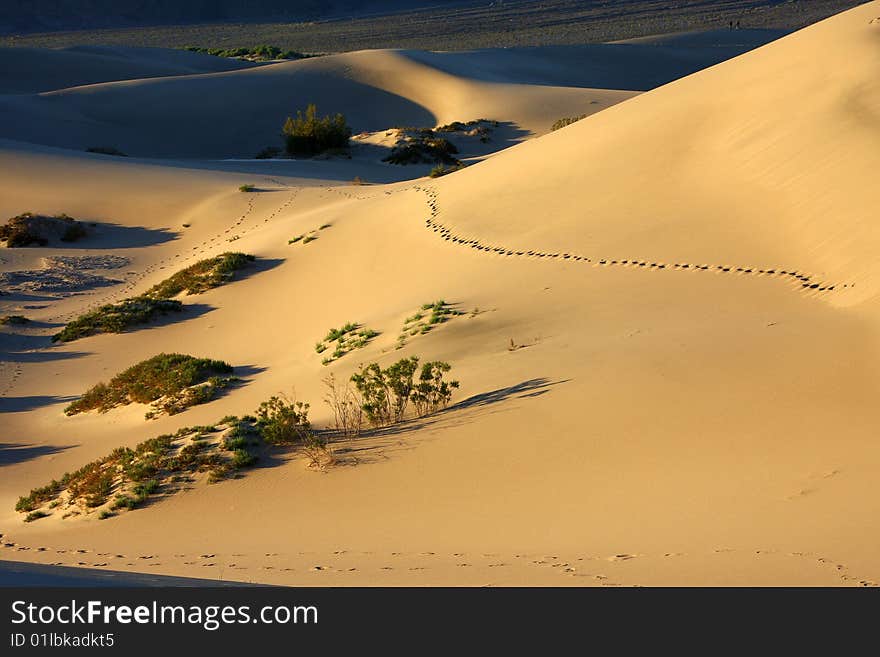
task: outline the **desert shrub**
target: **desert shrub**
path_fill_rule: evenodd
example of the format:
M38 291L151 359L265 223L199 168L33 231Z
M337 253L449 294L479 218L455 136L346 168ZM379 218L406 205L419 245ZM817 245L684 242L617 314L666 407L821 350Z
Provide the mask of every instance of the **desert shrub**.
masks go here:
M34 511L27 514L24 521L29 523L41 518L48 517L48 513L41 511Z
M101 333L122 333L131 326L146 323L161 315L182 310L182 302L170 299L159 299L143 296L126 299L114 304L108 304L80 316L66 325L60 332L53 336L52 340L56 342L68 342L88 336Z
M376 362L365 366L361 365L360 370L351 377L361 397L361 405L369 421L375 426L384 426L404 420L409 403L413 402L417 415L421 416L445 407L451 399L452 391L460 386L457 381L448 382L443 380L444 374L450 371L451 367L448 363L437 361L426 363L422 368L418 382L413 381L420 360L417 356L402 359L383 370Z
M555 131L565 127L583 119L586 118L587 114L577 115L579 116L566 117L559 119L553 123L551 127L551 131Z
M414 385L413 379L419 360L416 356L402 359L385 369L374 363L362 367L351 378L362 398L362 407L367 417L374 426L382 426L398 422L404 417Z
M451 399L453 390L459 387L459 381L443 381L443 375L451 370L451 366L447 362L434 361L423 364L418 381L412 392L412 399L417 415L422 416L433 413L446 407Z
M14 509L19 512L27 512L35 509L56 497L59 491L63 489L65 485L63 477L61 482L54 480L49 484L45 486L32 489L28 495L20 497Z
M208 48L192 46L185 46L184 50L206 54L214 56L230 58L242 58L259 61L264 60L274 60L278 59L293 60L318 56L313 54L307 54L291 50L283 50L275 46L269 45L259 45L252 47L222 48Z
M242 185L238 188L240 192L252 192L256 191L256 187L252 184L246 184Z
M344 115L338 113L334 116L318 117L316 104L309 104L304 112L299 110L295 118L288 117L282 129L286 152L291 155L312 156L330 149L342 149L347 147L351 132Z
M20 315L9 315L0 317L0 325L23 325L27 324L31 321L24 316Z
M330 444L323 438L314 434L310 434L306 440L302 448L303 453L306 457L308 463L308 467L322 471L336 463L336 459L334 451Z
M230 281L236 272L255 260L254 256L236 252L227 252L218 256L200 261L178 272L169 278L149 289L143 296L158 299L169 299L182 293L197 294L222 285Z
M127 155L114 147L106 146L97 146L95 147L90 147L86 149L87 152L101 154L126 157Z
M334 375L330 374L323 382L327 389L324 400L330 407L334 415L334 427L337 432L348 438L358 437L362 431L364 411L348 382L341 384L337 381Z
M443 164L440 164L432 168L429 174L430 178L437 178L459 170L464 168L464 164L459 162L457 165L447 166Z
M258 431L265 442L272 445L302 443L311 435L311 425L308 417L309 405L305 403L291 400L283 396L274 396L262 403L256 413Z
M427 163L439 163L451 165L461 164L453 155L458 153L458 149L447 139L434 136L431 131L427 131L428 136L424 135L417 137L396 146L392 150L383 160L393 164L401 165Z
M230 464L233 468L237 469L247 467L254 464L257 460L255 456L249 453L246 449L240 448L234 450Z
M47 246L50 239L55 237L65 242L73 242L85 236L87 232L83 224L64 214L50 217L27 212L8 219L4 225L0 225L0 241L4 241L9 248L25 247L35 244L39 246Z
M105 412L117 406L134 402L141 403L159 402L164 405L170 401L185 399L189 406L209 400L196 401L187 390L191 387L207 382L214 377L233 372L232 366L222 361L193 357L188 355L163 353L141 362L121 372L106 384L100 383L90 389L78 400L69 405L65 410L66 415L70 415L95 409L101 412ZM215 383L223 380L218 378Z

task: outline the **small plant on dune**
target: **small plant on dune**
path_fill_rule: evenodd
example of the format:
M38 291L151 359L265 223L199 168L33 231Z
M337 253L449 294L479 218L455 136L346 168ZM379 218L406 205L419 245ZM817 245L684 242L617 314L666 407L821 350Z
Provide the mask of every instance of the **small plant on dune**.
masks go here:
M551 131L555 131L565 127L583 119L587 117L587 114L583 114L581 115L561 118L554 122L551 127Z
M418 416L422 416L444 408L450 401L453 390L459 387L458 381L445 381L443 376L451 370L450 364L440 361L432 361L423 365L417 382L414 375L418 369L419 357L413 357L402 359L383 370L376 362L365 366L361 365L360 370L351 377L361 397L361 405L369 421L375 426L385 426L401 421L405 416L411 401Z
M0 317L0 325L25 325L31 322L27 317L20 315L8 315L6 316Z
M410 337L428 333L440 324L444 323L457 316L464 314L445 301L441 299L434 302L423 304L417 312L405 319L403 327L396 344L396 348L402 348Z
M322 437L313 434L309 434L302 447L303 454L306 456L308 467L316 470L323 471L337 463L335 453L331 445Z
M218 256L200 261L178 272L169 278L149 289L143 296L158 299L170 299L185 292L190 295L201 293L213 288L223 285L233 279L235 272L246 267L255 260L255 256L237 252L226 252Z
M252 192L256 191L256 187L252 184L246 184L242 185L238 188L240 192Z
M347 148L351 130L342 114L318 117L316 104L309 104L303 113L300 109L295 117L288 117L282 129L286 152L290 155L313 156L332 149L342 149Z
M443 164L440 164L432 168L429 174L430 178L438 178L461 169L465 167L464 163L459 163L452 166L447 166Z
M419 379L412 392L412 399L417 415L424 416L438 411L447 407L451 399L454 390L459 387L459 381L444 381L443 376L451 370L451 366L447 362L433 361L422 365Z
M257 419L257 426L261 436L265 442L272 445L303 443L311 433L311 425L308 418L309 404L288 399L284 396L274 396L262 403L256 413Z
M233 371L232 366L222 361L199 358L181 354L167 354L163 353L141 362L123 371L107 383L99 383L87 391L82 397L65 408L65 414L71 415L92 410L105 412L117 406L133 403L153 403L153 414L164 412L172 414L182 411L189 406L209 401L218 390L236 381L234 377L225 376ZM208 393L198 389L208 387Z
M379 335L378 331L363 327L359 324L349 322L338 329L334 328L330 329L324 339L316 343L315 350L319 354L328 350L335 341L335 346L330 355L322 359L322 364L327 365L353 350L365 347L372 340Z
M355 176L351 182L352 185L359 186L366 184L364 180L359 176Z
M66 325L61 331L52 337L53 342L68 342L99 333L121 333L133 325L144 324L159 316L182 310L182 302L169 299L157 299L146 297L133 297L114 304L108 304L80 316Z
M323 380L327 390L324 400L331 409L334 416L334 428L341 435L350 439L359 436L363 428L364 412L362 406L348 382L342 384L337 381L335 375L331 374Z
M424 130L416 136L407 139L392 148L391 153L382 160L394 164L402 165L428 163L440 163L450 165L457 165L461 162L453 156L458 153L457 147L446 138L438 137L430 130Z
M51 514L41 511L34 511L27 514L24 521L28 523L32 522L41 518L47 517Z

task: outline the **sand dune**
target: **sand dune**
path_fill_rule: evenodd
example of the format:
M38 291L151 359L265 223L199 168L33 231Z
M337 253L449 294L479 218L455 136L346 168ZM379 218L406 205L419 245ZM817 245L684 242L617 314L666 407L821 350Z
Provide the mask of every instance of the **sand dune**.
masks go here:
M130 259L123 284L74 296L0 303L43 324L4 334L0 555L21 560L187 576L298 584L615 585L659 584L876 585L880 580L877 468L878 317L872 177L880 164L879 2L872 2L724 63L626 100L569 127L522 143L444 178L359 186L273 173L261 176L135 159L130 162L4 142L1 210L11 215L38 201L41 210L171 233L174 240L10 254L19 269L51 255L117 254ZM12 509L18 495L121 445L251 410L270 395L289 391L312 403L315 424L329 421L320 379L331 372L345 379L361 361L388 362L410 354L450 361L461 384L454 406L440 414L346 446L345 465L317 474L299 456L281 457L234 480L190 489L107 520L46 518L26 525ZM309 81L318 102L357 90L364 125L392 116L432 123L506 110L504 118L536 131L549 114L597 90L477 82L434 68L405 53L382 51L202 76L111 84L26 99L28 103L76 107L91 122L99 105L109 118L153 104L141 117L155 126L195 111L185 98L220 98L225 83L243 90L222 111L268 108L266 90L293 79ZM164 349L229 360L247 379L220 400L146 423L141 405L65 418L61 408L86 387ZM50 328L100 303L140 292L189 262L232 248L255 254L262 264L248 277L199 296L182 317L137 332L96 336L48 349ZM313 346L329 327L355 320L381 332L368 346L325 367ZM442 297L467 313L394 350L400 327L414 308ZM121 142L138 120L120 129L118 146L153 154L221 152L205 132L179 145L174 138ZM315 242L287 244L289 237L326 225ZM241 194L240 183L253 181L264 192ZM78 148L54 134L30 135ZM262 134L227 141L243 148Z
M0 49L0 94L30 94L72 87L120 80L225 71L252 67L257 65L245 61L222 58L180 50L148 48L99 46L78 46L58 49L46 49L21 47Z
M750 47L742 45L695 47L618 45L478 51L470 53L421 53L414 51L366 51L213 74L189 75L86 85L37 94L0 99L4 127L2 137L81 150L99 144L111 144L129 154L150 157L249 157L268 144L274 144L285 117L311 101L328 111L345 113L356 131L374 131L397 125L431 126L458 120L489 118L515 124L519 129L543 135L555 119L572 114L593 113L632 96L632 91L651 88L718 62ZM40 80L39 57L33 66L19 56L17 68ZM167 51L158 51L154 65L166 65ZM60 81L52 78L39 83L41 88Z

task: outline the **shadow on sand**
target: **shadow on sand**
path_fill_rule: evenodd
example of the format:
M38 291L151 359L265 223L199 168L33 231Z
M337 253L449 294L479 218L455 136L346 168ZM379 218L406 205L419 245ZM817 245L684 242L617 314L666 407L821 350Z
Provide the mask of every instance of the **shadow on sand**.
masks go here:
M37 458L47 455L55 454L71 448L70 446L37 445L18 443L0 443L0 467L7 466Z

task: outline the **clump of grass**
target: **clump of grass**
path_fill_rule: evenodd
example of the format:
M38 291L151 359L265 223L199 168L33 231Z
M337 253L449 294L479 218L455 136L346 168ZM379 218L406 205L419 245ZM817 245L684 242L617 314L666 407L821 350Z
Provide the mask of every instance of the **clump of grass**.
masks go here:
M51 238L56 238L63 242L73 242L87 235L87 231L84 225L65 214L56 215L52 217L27 212L11 218L4 224L0 226L0 243L5 241L8 248L27 247L34 244L38 246L47 246Z
M444 300L440 299L434 302L423 304L417 312L406 318L401 332L397 339L396 348L402 348L410 337L428 333L440 324L444 323L457 316L465 314L456 309Z
M551 131L555 131L565 127L583 119L587 117L587 114L583 114L581 115L561 118L554 122L551 127Z
M114 304L107 304L80 316L66 325L63 329L51 338L55 342L68 342L99 333L122 333L133 325L144 324L159 316L182 310L182 303L176 300L166 299L158 299L142 296L127 299Z
M154 413L164 412L175 414L191 406L209 401L219 389L236 381L233 377L222 377L233 372L232 366L222 361L199 358L182 354L168 354L162 353L128 368L106 383L99 383L87 391L82 397L65 408L65 414L71 415L92 410L105 412L117 406L133 403L153 403Z
M256 187L252 184L246 184L242 185L238 188L240 192L252 192L256 191Z
M42 518L47 517L51 514L41 511L34 511L27 514L23 522L29 523Z
M7 315L0 318L0 325L25 325L31 322L27 317L20 315Z
M333 347L332 353L322 360L322 364L327 365L353 350L365 347L373 339L379 335L377 331L363 327L359 324L349 322L339 328L331 328L325 337L315 345L316 352L321 354Z
M201 293L229 282L234 277L235 272L247 266L255 260L255 256L237 252L226 252L218 256L200 261L178 272L169 278L149 289L143 296L156 299L170 299L185 292L190 295Z

